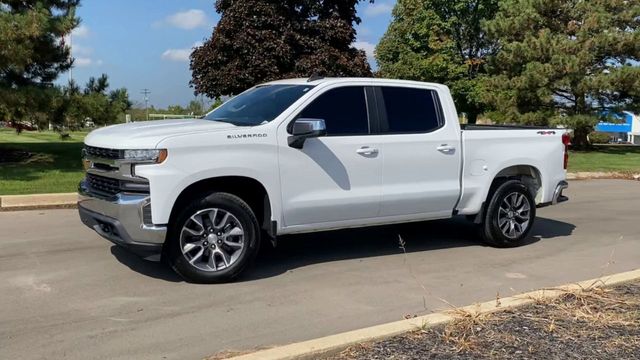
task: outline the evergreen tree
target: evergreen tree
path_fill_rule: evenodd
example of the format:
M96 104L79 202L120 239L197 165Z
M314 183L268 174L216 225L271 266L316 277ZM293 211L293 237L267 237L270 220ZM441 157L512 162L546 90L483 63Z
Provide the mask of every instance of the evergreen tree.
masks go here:
M587 136L605 109L616 110L640 106L640 68L636 65L640 58L640 0L503 0L496 18L486 24L490 35L500 43L500 51L492 61L491 75L484 84L485 99L495 110L493 118L503 122L517 122L526 124L547 125L552 122L565 124L574 129L574 145L587 146Z
M50 104L54 93L51 84L59 74L69 69L72 65L69 48L63 40L79 22L74 12L80 0L1 0L0 5L0 113L10 121L21 120L27 116L47 108Z
M469 122L474 123L478 115L483 112L483 106L479 98L478 77L486 72L486 57L496 51L496 44L488 39L482 25L485 20L493 18L498 9L498 0L398 0L393 12L393 20L376 49L376 56L380 69L380 75L385 77L444 83L450 87L458 109L467 114Z
M132 105L126 88L116 89L108 92L108 78L106 74L102 74L99 78L90 77L83 91L72 79L66 86L57 89L57 95L52 103L50 111L51 122L57 127L76 128L82 127L86 118L90 118L96 125L107 125L121 121L124 113L131 109Z
M212 35L202 46L196 48L191 55L192 84L197 94L204 94L211 98L236 94L260 82L291 77L307 77L314 73L333 76L371 76L371 71L364 52L351 46L355 39L354 23L359 23L355 8L359 0L285 0L281 1L261 0L217 0L215 6L221 18Z

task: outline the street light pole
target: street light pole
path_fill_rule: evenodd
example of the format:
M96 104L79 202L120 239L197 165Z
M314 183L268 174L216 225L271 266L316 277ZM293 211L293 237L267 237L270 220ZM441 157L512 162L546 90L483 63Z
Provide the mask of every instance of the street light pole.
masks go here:
M148 96L151 92L149 89L145 88L140 93L144 95L145 106L146 118L147 122L149 119L148 102L149 98Z

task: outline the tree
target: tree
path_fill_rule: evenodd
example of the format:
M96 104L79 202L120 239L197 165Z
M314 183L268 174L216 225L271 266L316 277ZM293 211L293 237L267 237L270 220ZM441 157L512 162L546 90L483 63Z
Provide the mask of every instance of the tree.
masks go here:
M52 116L50 120L58 129L67 128L78 128L84 126L84 122L86 118L90 118L95 123L101 125L111 124L119 121L121 116L132 107L132 103L129 99L128 91L124 88L116 89L108 92L108 78L106 74L103 74L98 78L91 77L83 90L72 80L65 86L58 89L58 95L52 103L50 112Z
M202 102L201 102L197 100L191 100L188 105L187 109L186 109L189 114L191 115L198 116L203 114L204 110Z
M130 101L128 92L126 88L121 88L110 91L108 96L109 100L110 117L116 121L120 116L124 114L132 108L133 103Z
M494 108L494 118L500 121L540 125L555 123L567 125L574 130L573 144L580 147L588 145L587 136L605 110L632 109L640 104L640 68L636 65L640 58L640 0L504 0L496 17L487 23L489 34L500 43L500 50L491 63L491 75L484 83L485 100Z
M1 0L0 8L0 111L12 121L22 120L39 109L45 108L51 103L53 94L51 83L63 72L68 70L72 65L69 48L63 39L80 23L74 12L80 0Z
M195 48L191 55L192 84L197 94L204 94L211 98L236 94L260 82L290 77L307 77L313 74L340 76L371 76L371 71L364 52L352 47L356 33L353 25L360 22L355 7L359 0L285 0L281 1L259 0L234 1L230 0L217 0L215 4L216 11L221 14L221 18L212 35L203 45Z
M108 77L106 74L102 74L99 78L90 77L85 87L84 93L86 94L103 93L107 90L109 86Z
M474 123L484 109L479 97L479 76L485 73L487 57L496 51L496 43L488 38L482 25L485 20L493 18L498 9L498 0L399 0L394 8L392 22L376 48L376 58L378 62L380 76L387 77L444 83L450 87L458 109L465 113L470 123Z
M188 111L183 106L179 105L171 105L167 107L167 110L159 109L155 112L162 113L166 113L170 114L183 115L187 114Z
M215 102L212 102L207 111L207 113L215 109L221 105L223 104L223 100L221 98L217 98L213 101Z
M118 111L118 112L123 113L131 109L133 103L130 101L128 91L126 88L121 88L113 90L109 94L109 99L110 101Z

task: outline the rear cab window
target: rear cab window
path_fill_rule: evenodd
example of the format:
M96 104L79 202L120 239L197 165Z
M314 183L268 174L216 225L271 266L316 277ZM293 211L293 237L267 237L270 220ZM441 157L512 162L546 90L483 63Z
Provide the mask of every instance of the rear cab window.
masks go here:
M389 134L424 133L431 132L438 129L444 125L443 114L437 92L435 90L418 88L386 86L381 86L377 92L379 104L380 126L380 133Z

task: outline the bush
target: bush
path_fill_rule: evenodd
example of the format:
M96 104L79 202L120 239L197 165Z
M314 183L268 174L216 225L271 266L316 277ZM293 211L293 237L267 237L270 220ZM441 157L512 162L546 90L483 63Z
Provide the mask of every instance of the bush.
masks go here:
M589 134L589 142L592 144L608 144L611 138L609 134L600 132L593 132Z

